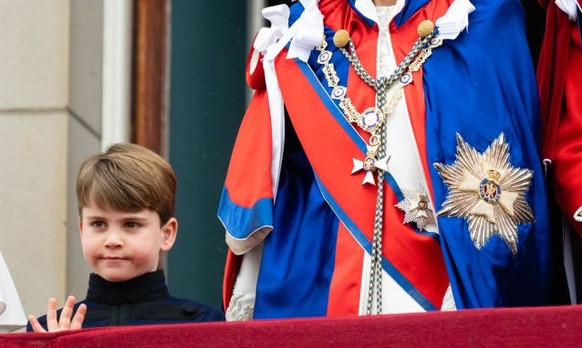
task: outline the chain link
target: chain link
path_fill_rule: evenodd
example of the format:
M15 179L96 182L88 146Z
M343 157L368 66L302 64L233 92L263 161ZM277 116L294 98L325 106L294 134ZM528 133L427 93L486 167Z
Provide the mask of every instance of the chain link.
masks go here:
M348 42L349 49L339 48L344 55L353 66L356 73L362 80L376 91L376 106L379 111L384 114L384 121L371 133L375 137L379 134L379 142L376 154L377 158L386 158L386 124L385 117L391 113L403 94L401 85L399 90L393 92L391 99L387 101L387 93L394 83L402 78L407 70L413 72L417 71L431 54L432 48L441 44L436 35L436 30L426 36L418 38L411 50L389 77L380 77L376 79L369 74L362 65L357 54L355 46L351 38ZM368 287L366 314L373 314L381 314L383 305L382 292L383 269L382 265L383 253L383 229L384 207L384 170L376 167L378 184L371 255L370 272ZM350 122L360 122L361 114L357 112L349 98L341 96L340 101L340 106ZM329 87L336 88L340 82L332 62L326 62L324 68L324 74ZM327 43L324 38L323 43L317 48L321 53L326 49Z

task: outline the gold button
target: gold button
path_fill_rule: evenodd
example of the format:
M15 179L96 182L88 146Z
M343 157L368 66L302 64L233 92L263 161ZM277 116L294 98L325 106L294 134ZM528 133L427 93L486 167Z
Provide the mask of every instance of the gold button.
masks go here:
M424 20L419 24L417 29L418 31L419 37L423 38L430 34L434 31L434 24L432 21L428 20Z
M346 30L340 29L335 34L333 40L334 44L339 48L342 48L346 46L350 40L350 38L349 34Z

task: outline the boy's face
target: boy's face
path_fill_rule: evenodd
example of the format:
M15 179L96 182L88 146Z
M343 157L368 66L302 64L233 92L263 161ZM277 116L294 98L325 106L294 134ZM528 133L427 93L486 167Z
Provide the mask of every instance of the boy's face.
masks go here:
M169 251L174 242L177 230L177 222L175 218L170 219L164 226L160 227L159 215L155 211L148 210L132 213L113 210L104 210L92 204L82 209L82 215L79 219L79 227L84 257L93 271L108 281L117 282L125 281L142 275L148 272L157 270L161 251Z

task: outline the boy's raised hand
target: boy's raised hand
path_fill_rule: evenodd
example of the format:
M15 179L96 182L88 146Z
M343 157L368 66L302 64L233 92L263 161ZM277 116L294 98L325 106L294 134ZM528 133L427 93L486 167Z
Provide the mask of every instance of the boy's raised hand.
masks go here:
M54 332L59 331L81 329L87 309L86 305L82 304L78 307L77 311L73 316L73 309L76 301L74 296L69 296L61 312L60 318L57 318L57 300L53 298L49 298L46 318L48 330L45 330L34 315L29 316L29 320L34 332Z

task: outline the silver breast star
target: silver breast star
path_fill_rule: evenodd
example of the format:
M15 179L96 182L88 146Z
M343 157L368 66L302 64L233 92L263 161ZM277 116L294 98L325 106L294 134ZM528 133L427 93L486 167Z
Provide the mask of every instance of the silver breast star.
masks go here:
M418 182L416 187L410 190L404 188L402 191L404 199L394 206L399 208L405 212L404 220L403 223L407 223L414 222L419 230L424 230L427 225L431 224L435 224L435 217L433 212L429 206L429 197L424 188Z
M530 223L534 221L533 213L525 198L526 193L530 187L533 174L531 170L513 167L509 161L509 147L502 132L483 153L479 153L467 143L457 133L457 152L455 161L451 166L435 162L435 167L450 191L437 216L459 217L468 220L470 237L478 250L494 235L499 235L511 249L514 255L517 254L517 225L523 223Z

